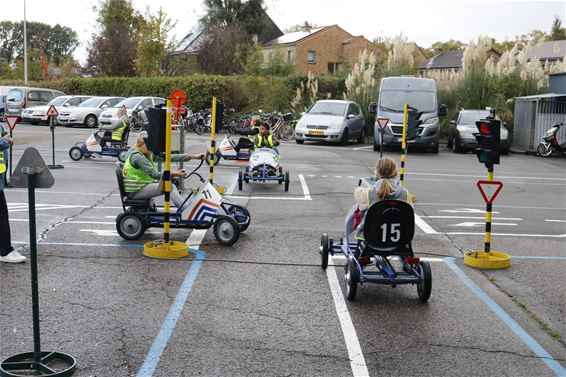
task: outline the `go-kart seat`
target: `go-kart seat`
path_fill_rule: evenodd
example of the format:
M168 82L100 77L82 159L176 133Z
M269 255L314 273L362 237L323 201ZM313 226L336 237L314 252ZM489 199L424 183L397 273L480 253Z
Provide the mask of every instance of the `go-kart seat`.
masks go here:
M123 209L125 212L127 207L132 207L135 209L142 209L146 210L149 208L154 206L154 202L153 199L132 199L127 197L125 190L122 173L123 168L124 164L118 161L116 164L116 170L115 170Z
M127 146L128 142L127 144L130 129L128 125L124 131L122 135L121 140L117 141L118 140L113 140L109 143L113 146Z
M386 255L414 256L411 244L414 234L414 211L411 205L405 201L395 200L382 200L375 203L369 207L365 215L364 235L365 241L360 244L361 251L360 256Z

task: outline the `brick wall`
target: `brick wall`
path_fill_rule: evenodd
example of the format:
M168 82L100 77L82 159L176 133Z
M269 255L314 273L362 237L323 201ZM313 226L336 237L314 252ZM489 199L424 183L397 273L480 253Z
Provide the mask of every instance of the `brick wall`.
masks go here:
M337 26L333 26L323 30L312 37L298 43L296 50L296 66L297 72L305 74L309 71L316 76L328 74L328 62L340 62L342 57L342 42L352 37L349 33ZM307 59L309 51L314 51L316 55L316 60L314 64L308 63Z

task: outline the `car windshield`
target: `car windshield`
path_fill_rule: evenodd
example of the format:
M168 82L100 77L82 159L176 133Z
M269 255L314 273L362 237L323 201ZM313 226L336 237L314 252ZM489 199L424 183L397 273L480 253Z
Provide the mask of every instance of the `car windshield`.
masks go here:
M387 90L386 90L381 92L380 97L380 109L387 111L398 112L403 112L405 102L409 106L415 108L419 111L427 112L431 112L435 111L436 105L435 92L419 91Z
M458 124L467 125L475 125L475 122L481 119L485 119L489 114L489 111L477 111L472 112L462 112L460 118L458 122Z
M50 101L47 105L50 106L50 105L59 106L66 102L66 101L70 99L69 97L58 97Z
M328 115L343 116L345 112L346 108L346 103L326 102L316 102L308 111L309 114L323 114Z
M23 91L19 89L12 89L8 92L7 97L7 101L12 101L14 102L21 101L21 100L23 96Z
M133 108L139 103L142 98L140 97L130 97L132 98L128 98L118 103L113 107L118 108L124 106L128 109L132 109Z
M94 97L85 101L78 105L80 107L96 107L100 105L105 99L103 98L98 98Z

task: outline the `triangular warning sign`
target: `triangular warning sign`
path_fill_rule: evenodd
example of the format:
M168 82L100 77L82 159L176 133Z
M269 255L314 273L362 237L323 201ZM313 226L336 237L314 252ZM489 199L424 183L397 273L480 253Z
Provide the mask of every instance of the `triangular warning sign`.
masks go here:
M54 117L59 115L58 111L57 110L54 105L51 105L46 114L49 117Z
M492 204L495 199L503 187L503 183L500 181L477 181L477 185L484 200L488 204Z
M6 122L11 130L13 130L18 123L19 121L19 116L14 115L10 115L5 117Z
M20 159L18 164L10 178L10 183L17 188L28 188L28 174L35 174L35 188L49 188L53 186L54 182L54 178L40 154L38 150L32 147L28 147L24 152Z
M377 118L377 121L379 129L383 131L389 122L389 118L383 118L379 117L381 118Z

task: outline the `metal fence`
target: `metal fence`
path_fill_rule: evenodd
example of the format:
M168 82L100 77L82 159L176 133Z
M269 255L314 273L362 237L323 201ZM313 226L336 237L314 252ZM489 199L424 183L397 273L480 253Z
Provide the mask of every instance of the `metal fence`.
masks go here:
M513 146L519 149L530 151L534 151L541 140L544 133L550 129L556 121L566 123L566 101L557 101L556 98L548 97L544 98L516 98L514 113L514 123ZM558 140L564 140L566 129L562 127L558 136Z

